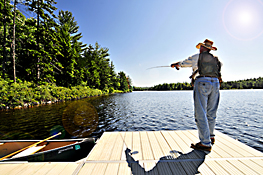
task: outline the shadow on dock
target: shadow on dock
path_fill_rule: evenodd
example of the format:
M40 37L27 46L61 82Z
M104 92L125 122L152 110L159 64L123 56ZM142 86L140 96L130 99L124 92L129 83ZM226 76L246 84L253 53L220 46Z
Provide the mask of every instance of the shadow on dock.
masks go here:
M139 164L139 161L135 161L133 157L132 156L131 150L127 148L125 151L126 156L126 160L128 164L128 165L131 169L133 175L145 174L148 175L156 175L160 174L161 175L166 174L164 175L185 174L192 175L200 173L198 171L199 166L203 163L205 159L206 153L202 151L194 150L188 153L184 154L174 150L170 152L171 154L172 155L165 156L160 158L160 159L156 164L151 170L147 171ZM143 162L147 163L147 160Z

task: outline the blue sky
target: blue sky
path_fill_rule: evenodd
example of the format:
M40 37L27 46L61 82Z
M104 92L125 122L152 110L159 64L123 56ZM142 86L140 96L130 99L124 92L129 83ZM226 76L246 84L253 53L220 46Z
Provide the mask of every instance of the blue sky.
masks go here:
M199 51L195 47L199 42L203 42L206 38L214 41L214 45L219 50L210 52L218 56L223 64L222 71L222 75L223 81L243 80L243 79L263 77L263 63L262 59L263 47L263 0L222 0L218 1L204 0L189 0L185 1L173 0L66 0L57 0L57 6L58 10L66 10L71 11L80 28L79 29L83 36L82 41L87 44L95 45L96 41L103 47L109 48L110 58L114 63L116 72L123 71L130 76L133 85L141 87L152 86L164 83L191 82L189 78L192 72L190 68L183 68L178 71L171 68L159 68L147 70L147 68L157 66L169 66L171 63L183 60Z

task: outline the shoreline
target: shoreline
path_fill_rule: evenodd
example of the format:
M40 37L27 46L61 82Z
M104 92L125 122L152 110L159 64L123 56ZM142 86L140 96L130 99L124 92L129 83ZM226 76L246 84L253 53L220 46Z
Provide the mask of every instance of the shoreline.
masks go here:
M87 98L97 97L101 96L112 95L118 93L131 93L129 92L125 92L121 91L123 92L117 91L119 92L109 93L101 94L92 96L82 97L73 98L64 100L53 100L55 101L49 100L50 101L41 100L40 102L38 101L36 102L26 103L25 102L23 106L20 105L12 107L6 106L4 107L0 107L0 111L14 110L27 109L35 107L43 106L44 105L50 105L62 102L70 101L79 100Z

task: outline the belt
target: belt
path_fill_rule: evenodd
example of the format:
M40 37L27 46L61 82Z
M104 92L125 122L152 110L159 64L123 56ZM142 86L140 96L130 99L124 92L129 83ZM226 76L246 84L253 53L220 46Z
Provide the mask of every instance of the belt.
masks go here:
M215 76L197 76L196 78L206 77L213 78L219 78Z

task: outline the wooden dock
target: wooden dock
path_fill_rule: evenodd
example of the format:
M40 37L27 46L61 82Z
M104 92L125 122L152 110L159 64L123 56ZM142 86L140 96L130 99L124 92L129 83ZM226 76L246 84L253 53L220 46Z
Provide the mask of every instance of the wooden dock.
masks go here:
M50 174L101 175L145 175L168 175L177 174L181 175L186 174L205 174L209 175L218 174L250 174L263 174L263 153L252 148L217 131L216 132L216 141L209 155L204 152L191 149L189 144L199 142L196 130L184 130L180 131L151 131L129 132L105 132L88 156L81 161L68 163L53 162L39 163L4 163L0 164L0 174L23 174L27 175L34 174Z

